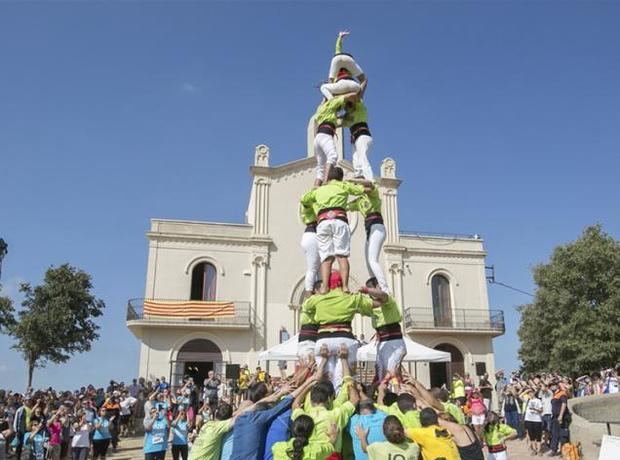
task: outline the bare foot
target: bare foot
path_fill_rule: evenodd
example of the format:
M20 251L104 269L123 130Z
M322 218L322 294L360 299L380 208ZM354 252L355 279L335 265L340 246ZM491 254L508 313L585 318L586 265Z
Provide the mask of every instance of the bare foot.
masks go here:
M345 345L344 343L340 345L339 355L338 353L339 358L343 359L347 359L349 354L349 350L346 344Z
M322 358L327 359L329 356L329 349L327 345L325 344L323 344L320 349L319 353Z

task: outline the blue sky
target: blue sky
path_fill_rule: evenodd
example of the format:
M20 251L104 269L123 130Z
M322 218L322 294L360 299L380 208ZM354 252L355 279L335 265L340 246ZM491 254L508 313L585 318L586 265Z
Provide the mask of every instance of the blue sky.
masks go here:
M356 56L370 79L366 100L375 141L371 159L375 166L388 154L398 161L398 175L404 179L399 195L401 229L482 234L498 280L532 291L531 266L546 260L555 245L575 239L586 225L599 222L615 237L620 237L619 137L620 127L620 4L616 2L4 2L0 3L0 233L11 245L1 274L6 292L13 296L20 279L38 283L48 265L68 262L93 274L96 293L109 305L101 322L101 338L90 353L35 373L35 384L76 387L86 382L103 383L110 378L127 380L137 373L138 343L124 325L126 300L143 295L147 250L145 235L151 217L241 222L250 190L248 169L256 143L269 144L275 165L304 155L307 120L320 100L316 85L326 76L336 33L343 28L353 32L344 46ZM505 309L508 332L494 342L498 367L516 368L518 314L513 308L529 298L497 286L489 286L491 307ZM6 350L0 355L0 386L23 387L27 372L19 355ZM12 342L0 335L0 346L4 351Z

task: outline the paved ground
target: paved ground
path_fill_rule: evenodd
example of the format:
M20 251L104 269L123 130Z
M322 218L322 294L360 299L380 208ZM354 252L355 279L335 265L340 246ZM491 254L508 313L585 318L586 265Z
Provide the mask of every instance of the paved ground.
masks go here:
M108 460L143 460L144 456L142 451L143 441L143 437L133 437L131 438L121 438L118 451L112 455L108 455ZM522 460L539 458L541 459L548 458L546 453L543 457L534 457L529 455L525 441L516 440L508 443L509 460ZM168 453L167 458L171 459L170 453Z

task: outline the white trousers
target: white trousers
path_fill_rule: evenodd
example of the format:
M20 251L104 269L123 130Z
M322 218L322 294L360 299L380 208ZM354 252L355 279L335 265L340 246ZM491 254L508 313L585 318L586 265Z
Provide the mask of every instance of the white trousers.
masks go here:
M488 453L488 460L508 460L507 450L502 452L494 453Z
M329 377L337 393L342 384L343 378L343 372L342 365L338 356L341 344L346 344L349 350L348 363L351 369L356 365L357 359L358 342L354 339L343 337L321 338L316 342L315 353L317 365L320 365L322 358L320 358L320 349L325 343L329 350L329 356L325 367L325 371Z
M312 291L315 283L319 278L319 271L321 260L319 255L319 251L317 237L315 232L304 232L302 236L301 243L304 252L306 264L305 282L304 285L306 291Z
M314 341L307 340L298 343L297 354L299 358L303 363L307 363L311 356L315 356L315 352L316 342Z
M324 179L325 173L325 164L336 165L338 157L334 137L324 133L317 133L314 139L314 151L317 162L316 173L316 178L322 180Z
M347 222L337 219L325 219L318 224L316 236L317 238L319 254L321 262L332 256L343 256L348 257L350 253L350 228Z
M337 54L332 58L330 66L329 77L332 80L336 78L338 72L341 68L345 68L352 76L357 78L364 73L360 66L356 62L352 56L345 54Z
M377 343L377 373L380 382L384 378L387 372L394 373L399 367L406 353L406 346L403 339L397 339Z
M368 155L373 143L372 137L367 135L361 135L356 140L352 147L352 160L355 176L364 176L365 179L370 181L374 180L374 175L368 159Z
M338 81L331 83L325 83L321 85L320 90L322 94L327 100L331 100L333 97L344 94L349 93L358 93L361 89L361 85L355 80L342 79Z
M383 268L379 260L381 250L386 238L386 230L384 224L379 223L371 226L369 237L367 238L365 250L366 261L369 274L374 275L377 279L380 289L385 292L389 292L388 287Z

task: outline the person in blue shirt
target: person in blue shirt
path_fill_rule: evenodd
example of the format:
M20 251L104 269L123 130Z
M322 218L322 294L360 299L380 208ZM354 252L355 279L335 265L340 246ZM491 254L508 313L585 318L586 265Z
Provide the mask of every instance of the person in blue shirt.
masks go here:
M45 444L48 439L47 433L44 429L44 425L38 421L33 420L31 423L31 431L25 434L24 439L24 445L29 452L29 456L25 458L29 460L44 460L45 456Z
M291 422L292 408L289 408L276 418L271 424L268 429L265 441L263 460L272 460L273 458L272 446L277 442L289 440L291 436L290 427Z
M93 460L97 460L99 458L105 460L108 448L112 438L110 430L110 421L106 417L107 412L104 406L99 410L99 417L95 418L94 422L93 443Z
M179 456L184 460L188 460L188 422L186 413L186 409L183 407L179 409L177 417L171 423L173 437L172 444L172 454L173 460L179 460Z
M263 399L254 406L254 410L245 413L239 416L235 423L232 447L231 460L263 460L267 432L272 422L283 413L291 408L293 400L300 394L307 391L310 385L315 384L315 379L308 379L305 383L291 393L288 384L283 385L279 391Z
M154 407L150 411L149 415L144 420L144 427L145 433L144 446L145 460L164 460L168 442L169 425L166 417Z
M368 454L362 448L361 442L355 431L358 425L362 426L367 434L367 440L369 445L375 442L382 442L386 440L383 430L383 424L387 414L375 408L374 402L370 399L365 399L359 402L358 413L352 416L346 429L349 433L352 439L354 455L356 460L368 460Z

